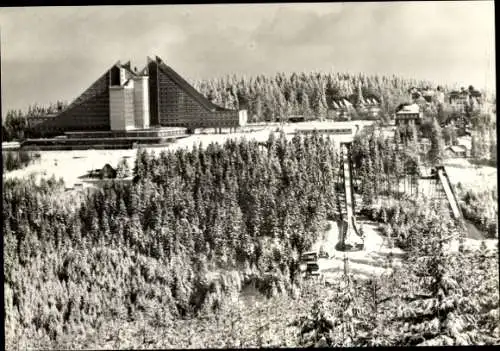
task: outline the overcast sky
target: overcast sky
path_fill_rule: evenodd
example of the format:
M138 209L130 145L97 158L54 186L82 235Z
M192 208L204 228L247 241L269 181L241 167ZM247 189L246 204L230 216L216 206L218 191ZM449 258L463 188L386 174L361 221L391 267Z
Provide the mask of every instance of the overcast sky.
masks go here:
M495 81L494 1L455 2L345 3L298 4L194 5L4 8L0 8L1 47L2 111L13 108L25 109L31 103L45 104L60 99L70 102L118 60L124 62L130 59L133 66L143 68L147 56L159 55L168 64L188 79L207 78L229 74L270 74L280 71L338 71L392 74L433 80L439 83L473 84L479 88L488 84L492 89Z

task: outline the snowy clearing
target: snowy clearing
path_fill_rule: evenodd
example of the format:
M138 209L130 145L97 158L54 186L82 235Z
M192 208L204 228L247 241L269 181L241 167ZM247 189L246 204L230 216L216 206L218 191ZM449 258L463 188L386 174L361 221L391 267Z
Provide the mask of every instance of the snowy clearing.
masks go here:
M330 259L319 259L318 264L325 280L329 282L336 281L341 273L343 275L344 267L344 256L349 259L348 263L349 271L357 277L367 279L371 277L380 275L386 272L390 272L388 256L392 254L394 267L400 266L402 261L406 255L406 252L397 247L391 248L386 238L380 234L378 227L378 223L366 220L358 220L358 226L362 226L365 234L364 249L360 251L350 252L343 252L334 249L339 239L338 225L333 221L328 221L330 227L325 234L324 239L314 245L313 248L318 249L322 246L330 255ZM464 242L464 249L474 251L479 250L482 241L468 238ZM497 250L498 239L488 239L484 241L488 250L492 251ZM454 240L449 244L448 249L452 252L457 252L459 245L458 240Z
M472 164L466 159L460 158L455 158L451 159L448 159L445 163L446 170L451 182L455 187L460 182L464 188L477 190L496 189L497 187L497 168L488 166L480 166Z
M67 187L72 187L76 184L90 186L79 178L85 175L89 170L100 169L107 163L115 168L122 157L126 157L130 168L134 166L137 150L135 149L101 150L68 150L40 151L41 158L26 168L3 174L7 178L25 178L34 173L37 178L54 176L58 179L62 177ZM264 142L269 138L269 134L278 130L278 124L260 126L260 130L222 134L194 134L178 140L171 144L159 147L145 147L143 148L158 155L163 150L175 150L180 148L191 149L194 145L205 147L212 143L223 143L231 139L244 139ZM374 123L370 121L330 122L313 121L293 124L284 124L283 128L289 139L293 138L293 133L298 129L333 128L337 129L352 128L354 133L357 125L361 127ZM352 140L353 135L336 135L331 137L338 143Z

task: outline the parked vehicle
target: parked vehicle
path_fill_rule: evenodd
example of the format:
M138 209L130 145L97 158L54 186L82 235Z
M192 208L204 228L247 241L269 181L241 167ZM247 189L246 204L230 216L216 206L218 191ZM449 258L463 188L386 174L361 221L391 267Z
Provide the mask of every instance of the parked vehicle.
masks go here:
M321 258L328 259L329 257L329 256L328 252L321 250L320 250L319 254L319 258Z
M302 254L301 259L302 262L306 262L317 261L318 257L318 253L315 251L309 251L311 252L306 252Z
M319 275L319 266L317 261L319 257L318 252L314 251L309 251L311 252L306 252L301 255L300 264L300 270L305 273L311 275Z

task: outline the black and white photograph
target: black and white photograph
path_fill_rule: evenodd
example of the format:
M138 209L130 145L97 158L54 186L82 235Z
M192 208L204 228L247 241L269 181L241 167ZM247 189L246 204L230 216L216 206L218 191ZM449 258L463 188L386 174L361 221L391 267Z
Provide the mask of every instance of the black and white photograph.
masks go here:
M13 6L0 8L0 81L2 130L3 340L5 350L213 349L444 346L500 345L496 82L495 5L493 1L375 1L369 2L148 4L113 5Z

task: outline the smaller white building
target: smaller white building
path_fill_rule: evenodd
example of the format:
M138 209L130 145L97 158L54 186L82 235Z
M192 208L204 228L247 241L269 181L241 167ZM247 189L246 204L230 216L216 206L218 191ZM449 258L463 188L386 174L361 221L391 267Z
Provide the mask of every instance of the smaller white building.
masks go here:
M467 148L463 145L452 145L454 146L449 146L445 148L444 152L446 156L450 158L459 157L463 158L467 157Z
M438 90L435 95L435 98L438 103L443 104L444 104L445 100L445 95L443 91L440 91Z
M422 113L418 104L414 103L403 106L399 111L397 111L395 115L395 119L396 125L414 123L419 124L422 117Z

